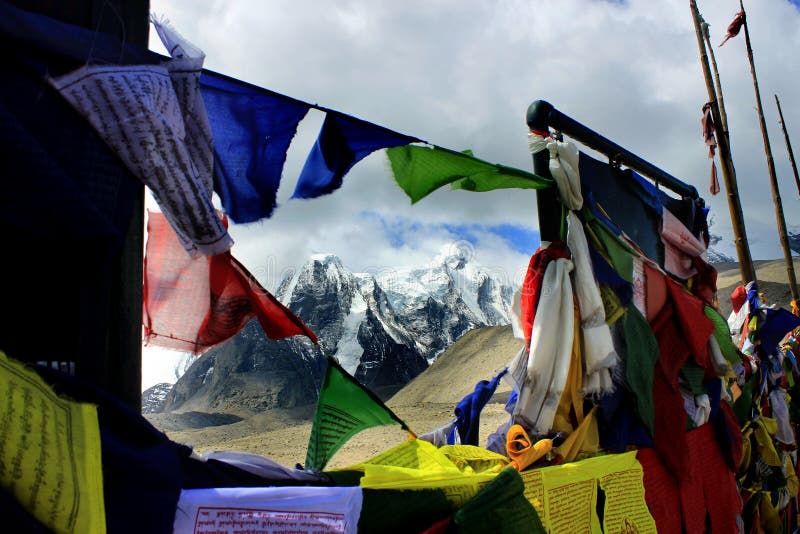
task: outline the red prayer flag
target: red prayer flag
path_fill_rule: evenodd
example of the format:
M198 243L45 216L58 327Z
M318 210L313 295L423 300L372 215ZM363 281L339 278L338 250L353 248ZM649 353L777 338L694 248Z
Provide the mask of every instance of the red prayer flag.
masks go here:
M316 343L316 336L298 317L261 286L248 270L228 252L210 257L202 255L192 258L184 250L162 213L149 211L148 224L148 236L145 259L143 318L145 333L145 344L198 354L231 338L253 317L257 317L267 336L274 340L297 335L305 335Z
M716 195L721 191L715 164L713 160L712 161L710 175L710 183L709 190L712 195Z
M709 102L702 107L702 111L703 115L701 119L702 129L705 144L707 145L709 150L708 155L711 160L710 185L709 190L712 195L718 194L720 190L720 186L718 181L714 157L717 144L715 136L715 125L713 120L711 103Z
M729 25L727 29L727 33L725 38L719 46L724 45L727 40L738 35L742 27L745 22L745 14L743 10L736 14L733 20Z
M541 248L531 257L521 291L521 315L520 319L527 348L530 347L532 330L540 296L541 288L546 268L550 261L560 258L569 258L568 252L564 243L560 241L555 241L545 248Z
M217 344L235 335L253 316L257 317L267 337L276 340L297 335L307 336L316 344L317 339L313 332L290 310L259 284L253 275L237 260L228 252L210 257L210 304L208 313L198 334L198 340L209 346Z

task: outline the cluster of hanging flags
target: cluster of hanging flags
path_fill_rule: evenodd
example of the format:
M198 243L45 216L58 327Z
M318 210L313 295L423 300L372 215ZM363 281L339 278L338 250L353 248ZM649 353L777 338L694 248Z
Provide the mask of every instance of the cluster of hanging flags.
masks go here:
M441 147L411 145L421 140L326 108L309 104L202 69L205 54L180 36L171 26L154 18L155 29L172 58L158 65L86 65L74 71L46 79L83 116L125 163L152 191L163 215L151 214L150 229L161 232L165 220L190 258L184 258L166 233L150 234L146 254L144 317L146 344L199 353L233 336L245 321L256 315L270 338L277 339L299 334L317 340L299 319L274 299L230 253L233 243L224 220L211 203L214 191L219 195L225 215L237 223L249 223L272 215L287 153L300 121L312 107L326 113L319 136L303 166L292 197L310 199L338 190L346 173L365 156L386 147L395 179L414 203L445 183L462 190L479 191L502 188L544 188L553 183L524 171L479 160L468 151L458 153Z
M312 107L326 114L320 133L301 170L292 198L311 199L338 190L346 173L363 158L381 148L406 147L389 155L399 184L415 202L443 183L453 183L453 187L475 191L506 187L544 188L550 183L526 171L487 163L472 156L469 152L459 153L437 147L407 145L423 141L339 112L304 102L201 69L205 55L165 23L153 18L155 29L172 58L161 65L87 66L49 81L93 126L133 172L152 189L160 207L188 250L212 255L228 249L232 243L210 204L212 192L219 194L225 214L235 223L250 223L272 215L287 153L300 121Z
M564 234L533 254L516 307L515 331L523 346L504 369L457 404L450 424L419 436L329 356L303 470L281 473L297 484L345 486L256 492L182 489L178 510L175 525L198 529L191 519L252 521L253 517L236 515L236 502L291 502L279 516L261 515L273 521L302 518L333 531L380 530L388 501L379 506L367 490L397 491L392 514L429 532L502 530L624 532L675 532L792 531L797 528L798 493L796 425L800 395L800 319L788 311L766 308L752 284L733 293L734 311L727 322L716 309L716 271L701 258L707 243L706 210L693 199L672 199L636 174L598 162L539 131L528 137L532 153L549 150L552 180L438 147L413 145L418 139L202 70L203 54L157 20L157 31L173 57L164 65L86 67L49 80L119 154L124 163L152 189L164 213L149 215L145 323L148 340L178 350L200 352L231 337L254 316L272 340L301 334L316 342L313 332L262 287L231 254L226 215L241 223L271 215L287 149L300 121L311 107L327 112L323 127L297 182L294 198L312 198L336 190L351 167L371 152L385 147L397 182L415 203L441 186L472 191L556 187L564 209ZM62 422L77 431L52 435L94 474L101 446L104 466L118 454L120 440L96 406L59 398L49 385L0 353L1 412L30 409L29 397L38 399L37 424L50 431L49 418L69 409L82 416ZM104 528L103 498L117 498L115 482L63 471L71 463L50 459L30 486L12 486L12 492L41 522L68 531L77 524ZM409 441L340 473L322 471L339 448L363 428L397 424L409 432ZM39 507L38 479L76 475L73 515L57 515ZM480 413L503 379L513 387L506 406L510 418L478 447ZM48 457L45 436L29 450L16 437L11 452ZM240 458L231 463L264 475L266 461ZM210 205L212 190L221 195L225 216ZM174 505L159 492L158 503L168 511ZM224 515L210 516L215 503Z
M531 134L531 151L548 149L560 198L568 209L565 240L546 243L533 255L518 301L515 330L525 345L503 370L489 381L483 380L455 407L453 421L418 437L442 448L479 445L480 412L503 379L513 387L506 406L510 419L487 438L486 449L502 456L522 475L524 490L535 510L543 530L558 532L560 517L547 495L537 500L532 479L566 462L577 468L610 453L612 458L634 449L632 483L645 491L640 495L627 488L630 503L642 502L642 513L630 516L632 531L703 532L710 525L712 531L792 531L797 526L798 490L795 425L800 413L800 372L798 365L800 319L789 311L765 307L753 284L732 294L734 312L727 321L719 313L716 300L716 271L701 259L706 246L705 213L690 199L674 201L630 171L619 171L577 152L574 146ZM371 425L398 424L413 434L384 404L373 398L371 403L348 400L360 386L335 365L330 366L323 385L305 467L321 469L350 435ZM607 207L597 201L609 186L597 172L603 166L620 177L618 187L640 187L631 199L646 206L642 217L657 221L657 235L639 238L659 240L662 260L651 259L614 219L631 210L630 204ZM403 474L379 470L365 462L363 487L434 487L433 473ZM576 486L567 500L577 506L583 497ZM623 221L629 228L642 229L647 221ZM599 518L604 524L614 512L607 506ZM604 467L598 476L610 476ZM591 510L597 504L588 496Z

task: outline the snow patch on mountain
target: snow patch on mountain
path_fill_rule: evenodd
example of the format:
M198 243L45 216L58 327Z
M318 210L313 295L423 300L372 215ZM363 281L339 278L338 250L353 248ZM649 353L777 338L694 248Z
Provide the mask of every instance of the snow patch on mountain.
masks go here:
M355 373L358 366L363 349L358 342L358 334L360 325L365 319L367 307L366 302L361 299L354 299L351 305L349 314L344 317L341 337L338 342L335 355L344 369L348 371L351 375Z

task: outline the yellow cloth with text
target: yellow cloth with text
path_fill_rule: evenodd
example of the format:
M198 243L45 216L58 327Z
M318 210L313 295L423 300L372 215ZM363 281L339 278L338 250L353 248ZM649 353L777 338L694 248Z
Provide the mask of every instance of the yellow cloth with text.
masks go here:
M67 400L58 396L35 372L0 352L0 485L30 513L51 530L58 533L104 533L106 525L104 503L100 437L96 406Z
M529 470L521 473L525 486L525 495L536 510L546 530L554 534L580 532L596 534L614 532L635 532L639 534L656 534L656 525L644 499L643 472L641 465L636 459L636 451L621 454L610 454L572 463ZM598 488L603 490L605 497L602 528L596 511Z

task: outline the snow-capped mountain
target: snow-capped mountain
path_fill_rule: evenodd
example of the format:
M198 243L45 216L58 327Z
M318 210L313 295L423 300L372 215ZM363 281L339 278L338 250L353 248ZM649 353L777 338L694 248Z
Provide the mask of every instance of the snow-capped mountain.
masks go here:
M709 247L706 252L706 261L711 264L726 263L734 263L737 261L734 257L727 254L713 247Z
M796 254L800 254L800 233L796 233L788 232L788 236L789 247L792 252Z
M485 271L469 263L463 255L443 254L426 267L403 271L385 271L379 276L348 271L336 255L315 255L297 272L284 278L275 295L305 321L319 337L322 349L328 354L334 355L346 369L364 383L377 388L405 383L427 367L441 352L467 331L475 327L508 323L512 288L502 284ZM387 376L383 366L388 366L401 374L393 377Z
M162 412L165 405L167 396L174 386L170 383L159 383L149 388L142 393L142 402L141 413L145 414L152 413L158 413Z
M720 235L710 234L709 245L706 252L706 261L711 264L736 262L738 260L726 253L721 249L728 248L726 243L724 243Z
M513 289L486 270L469 262L466 256L457 253L441 255L425 267L403 271L383 271L380 276L350 272L336 255L314 255L299 269L282 279L275 294L316 333L322 353L336 357L345 369L379 395L388 396L422 372L445 349L472 328L509 323ZM267 339L255 320L231 340L201 356L178 381L166 399L165 409L216 409L232 405L249 408L290 407L314 399L324 369L323 356L303 337L274 342Z

